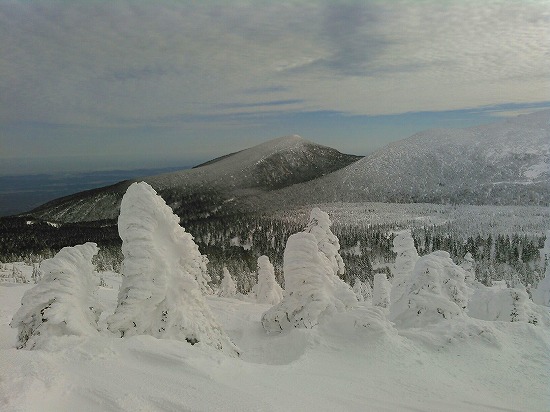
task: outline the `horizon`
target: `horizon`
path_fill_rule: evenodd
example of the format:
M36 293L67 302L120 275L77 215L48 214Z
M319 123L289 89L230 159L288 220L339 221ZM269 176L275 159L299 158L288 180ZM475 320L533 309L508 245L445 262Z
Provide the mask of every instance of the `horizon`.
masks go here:
M193 165L282 136L294 134L345 153L363 155L427 129L471 127L550 107L548 57L550 50L550 4L544 1L436 2L381 1L351 2L283 2L275 4L240 2L227 6L219 3L123 2L116 3L15 1L0 3L1 54L0 103L0 175L76 172Z

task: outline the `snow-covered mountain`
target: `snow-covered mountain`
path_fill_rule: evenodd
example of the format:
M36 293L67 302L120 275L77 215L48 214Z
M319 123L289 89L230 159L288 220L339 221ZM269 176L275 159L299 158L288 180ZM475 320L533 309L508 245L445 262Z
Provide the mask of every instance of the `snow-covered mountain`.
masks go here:
M129 185L135 181L143 180L152 185L181 218L191 213L196 217L204 217L230 209L237 208L242 204L255 204L257 199L264 193L314 179L330 173L357 161L360 157L341 153L334 149L316 144L295 135L278 138L242 151L215 159L192 169L152 176L132 181L124 181L111 186L79 193L52 201L34 210L30 214L47 220L65 222L90 221L117 218L122 197Z
M534 205L546 205L550 203L550 111L543 111L487 125L464 129L437 129L425 131L391 144L332 174L308 183L297 185L274 194L270 202L285 198L287 202L309 203L339 201L431 202L435 203Z
M550 111L541 111L487 125L463 129L437 129L425 131L389 145L363 158L343 154L333 149L315 144L297 136L282 137L245 150L218 158L192 169L148 177L143 179L154 187L181 218L192 217L205 217L230 211L251 211L287 208L293 206L337 201L352 202L362 201L521 205L548 205L550 201ZM61 222L88 221L117 218L122 194L133 181L124 181L112 186L80 193L50 202L31 212L35 217Z

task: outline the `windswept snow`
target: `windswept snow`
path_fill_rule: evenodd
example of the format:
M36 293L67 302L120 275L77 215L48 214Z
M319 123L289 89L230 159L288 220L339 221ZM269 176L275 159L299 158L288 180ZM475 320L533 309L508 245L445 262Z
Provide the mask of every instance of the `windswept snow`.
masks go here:
M140 335L121 340L109 334L92 337L63 337L47 350L15 350L16 336L7 324L18 308L20 296L32 286L1 284L0 292L0 410L5 411L126 411L147 410L169 411L190 410L257 411L453 411L547 411L550 400L548 385L550 378L550 333L548 329L523 322L492 322L466 318L454 319L425 328L401 331L388 322L384 310L366 305L332 317L315 329L294 329L281 334L266 334L260 323L261 314L267 309L267 305L211 296L206 300L223 327L242 351L241 358L233 358L206 346L200 348L177 341ZM114 274L104 274L108 287L99 289L97 295L107 312L114 310L120 277Z

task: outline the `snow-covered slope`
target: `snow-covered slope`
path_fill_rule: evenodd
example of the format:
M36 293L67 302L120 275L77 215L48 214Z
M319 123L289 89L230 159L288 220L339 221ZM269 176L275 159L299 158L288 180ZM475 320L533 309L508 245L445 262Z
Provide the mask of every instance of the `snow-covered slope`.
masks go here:
M314 179L346 166L361 157L343 154L334 149L316 144L295 135L278 138L245 150L213 160L193 169L142 178L153 187L181 218L187 213L202 213L204 217L217 212L221 209L235 208L244 202L249 205L255 203L254 199L265 192ZM122 195L133 181L126 181L108 187L80 193L50 202L31 212L34 216L45 219L64 222L112 219L117 218Z
M547 205L550 201L550 111L541 111L492 124L466 129L438 129L422 132L392 144L328 176L275 193L273 198L292 199L295 203L304 198L310 202L351 201L419 202L476 204L500 204Z
M297 329L269 336L261 327L260 316L270 306L211 296L208 303L226 331L242 350L241 358L230 357L212 348L148 336L135 336L123 339L104 333L94 337L65 336L53 341L48 350L15 350L16 332L7 325L18 308L22 294L32 285L5 285L0 285L0 411L341 411L547 411L550 404L548 385L550 378L550 332L547 328L522 322L492 322L474 319L455 319L423 329L396 330L384 318L383 311L366 305L346 313L337 314L332 320L314 329ZM102 273L108 286L97 289L96 296L108 313L114 310L120 277L112 273Z

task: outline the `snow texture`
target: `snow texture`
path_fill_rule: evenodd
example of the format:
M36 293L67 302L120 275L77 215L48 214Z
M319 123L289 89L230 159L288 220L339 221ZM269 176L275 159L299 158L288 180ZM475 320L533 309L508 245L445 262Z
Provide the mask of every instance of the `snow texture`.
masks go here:
M357 300L353 292L334 272L334 261L329 260L326 255L319 250L318 239L311 233L301 232L292 235L288 238L284 254L285 296L281 302L264 313L262 317L262 325L267 332L274 332L294 328L311 328L319 324L322 320L336 313L345 311L357 305Z
M17 347L22 348L33 349L46 345L52 337L65 335L92 336L98 334L97 327L98 314L91 300L95 285L92 275L94 267L91 261L98 251L96 243L88 243L71 247L65 247L52 258L43 261L40 267L42 275L40 282L25 293L21 301L21 305L11 322L11 328L18 328Z
M274 268L267 256L264 255L259 257L257 261L258 271L258 283L254 286L252 291L255 296L258 303L273 305L279 304L283 297L283 293L282 289L275 279Z
M205 260L198 250L192 236L179 225L179 219L166 204L146 182L132 184L128 189L122 201L118 223L119 233L123 241L122 249L124 257L122 270L123 279L118 296L118 304L114 313L108 320L108 329L124 337L139 335L151 335L155 337L185 341L193 345L199 343L208 345L232 354L237 354L237 350L215 319L206 302L197 279L197 273L201 273Z
M226 297L235 297L237 293L237 287L228 269L224 265L223 270L223 276L220 287L219 296Z
M400 299L405 291L404 289L407 282L413 271L415 265L419 258L410 229L408 229L396 233L393 242L393 252L396 253L396 260L394 265L392 285L390 298L391 302L395 302Z
M399 300L392 303L390 310L390 319L398 326L403 328L412 327L421 327L433 323L458 317L464 316L470 292L465 282L466 273L463 269L455 264L451 259L448 252L437 251L418 259L413 272L405 286L405 292Z
M391 283L387 279L386 274L382 273L378 273L374 275L373 300L373 305L378 306L384 308L389 308L391 300L390 298L391 288Z
M19 307L23 294L33 286L28 284L0 283L0 409L7 412L24 411L58 412L65 411L271 411L374 411L479 412L510 411L547 412L550 401L548 386L550 379L550 329L522 322L493 322L463 317L431 325L427 328L400 330L391 325L383 308L365 306L335 315L315 329L293 329L287 333L267 335L258 324L267 305L208 295L207 301L226 331L242 350L238 359L211 348L187 345L177 341L143 336L121 339L109 333L88 337L63 336L51 341L56 350L15 350L16 332L7 325ZM100 273L109 287L96 290L98 301L108 314L115 309L121 277L118 273ZM33 268L17 264L29 276Z

